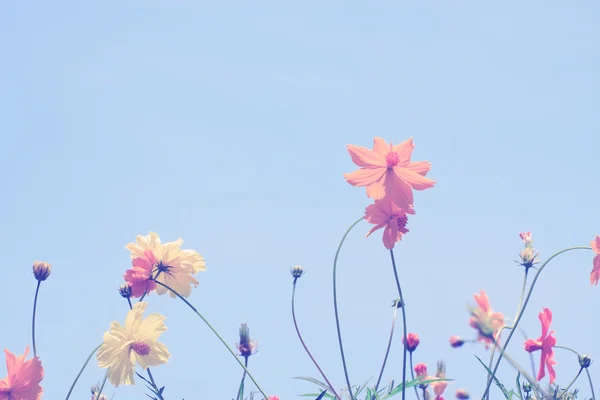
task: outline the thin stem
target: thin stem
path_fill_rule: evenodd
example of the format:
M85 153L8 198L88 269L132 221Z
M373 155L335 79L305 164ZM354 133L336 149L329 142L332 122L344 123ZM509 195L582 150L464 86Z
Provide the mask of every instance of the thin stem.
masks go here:
M222 337L201 313L190 303L186 299L173 289L159 281L155 281L157 284L162 286L169 290L182 300L191 309L196 313L211 330L217 337L227 349L238 363L246 372L262 395L263 395L266 400L269 396L263 391L247 368L244 365L238 358L236 354Z
M575 377L568 386L564 389L563 394L563 395L567 393L569 388L573 385L580 375L584 368L582 367L581 366L576 376Z
M132 305L131 300L129 297L127 299L129 307L131 308L129 309L132 309Z
M32 324L32 343L34 355L35 358L37 355L35 337L35 323L36 315L37 301L39 290L41 283L42 282L38 280L38 281L35 294L33 307Z
M391 260L393 268L396 283L399 295L400 305L402 309L403 329L403 359L402 380L403 384L402 391L402 400L405 400L406 383L407 351L407 345L406 347L407 339L407 321L406 317L405 304L398 276L395 260L394 256L393 249L390 249Z
M519 303L516 313L518 315L523 305L523 301L525 293L528 275L528 268L525 268L523 281ZM495 354L496 346L494 346L491 351L488 367L491 371ZM499 331L496 340L498 340L502 331L505 327L502 327ZM492 376L487 374L488 384L491 383ZM489 400L489 390L486 396L486 400Z
M548 394L539 386L538 382L525 371L517 362L504 351L504 348L500 344L496 342L495 344L500 350L501 354L503 354L505 359L534 387L540 392L547 396Z
M413 356L413 355L412 351L411 353L410 351L410 364L411 376L411 380L415 381L414 380L415 378L414 375ZM414 387L417 400L421 400L420 399L418 392L416 384Z
M155 393L159 396L160 400L164 400L164 399L161 394L157 385L156 384L152 374L149 367L147 368L146 368L148 375L155 390Z
M337 301L337 288L336 283L337 261L339 253L344 242L347 236L352 229L360 222L365 218L361 217L350 226L344 234L340 242L334 257L333 270L333 297L334 305L335 317L338 339L342 361L346 383L347 385L351 400L354 400L354 398L348 374L345 357L342 341Z
M532 376L536 374L536 369L533 353L529 352L530 364L532 372ZM522 328L519 328L519 329L523 335L523 336L526 341L529 337L526 333Z
M295 311L295 301L296 283L298 278L294 278L291 304L292 314L294 325L299 339L306 352L316 367L334 395L335 395L336 399L341 400L340 396L336 392L333 386L309 350L304 340L303 339L298 326Z
M397 315L398 306L398 302L394 300L393 308L394 308L392 321L389 339L382 365L380 371L377 382L375 386L375 392L377 392L380 384L387 360L391 347L395 327L395 323Z
M78 380L89 362L92 357L98 350L102 345L104 343L101 343L92 351L81 368L70 388L66 396L66 400L68 400Z
M155 276L150 278L152 280L156 280L162 271L158 270ZM138 301L138 303L142 301L146 296L148 293L147 289ZM131 309L131 304L130 307Z
M586 372L590 386L590 387L592 394L592 399L590 400L595 400L594 387L591 379L591 375L588 368L585 368ZM576 351L571 348L564 346L559 345L555 345L554 348L557 348L566 350L571 352L578 356L578 358L582 356Z
M244 387L244 383L246 375L246 371L244 369L243 375L241 379L240 384L238 391L237 399L239 400L243 400ZM244 367L245 366L246 370L248 366L248 361L249 357L245 357Z
M97 393L94 400L100 400L100 397L104 387L107 380L108 374L108 368L107 370L104 377L101 385L98 392Z
M507 347L515 331L514 327L515 328L517 327L524 312L531 296L537 280L541 273L549 262L556 257L561 254L572 250L576 250L580 249L585 250L589 250L592 248L588 246L574 246L562 250L554 254L547 260L543 263L535 275L532 282L520 311L514 321L513 328L510 332L506 340L504 347ZM490 378L486 386L483 397L487 398L488 394L493 378L496 373L500 363L503 357L503 352L501 352L496 362Z

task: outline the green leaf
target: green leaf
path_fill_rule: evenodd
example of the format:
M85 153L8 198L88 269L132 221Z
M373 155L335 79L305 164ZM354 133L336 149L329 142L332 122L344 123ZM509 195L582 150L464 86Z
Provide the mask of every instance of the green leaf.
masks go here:
M502 383L498 380L496 376L493 376L493 380L496 385L502 392L506 399L510 399L510 394L506 389ZM487 371L490 376L494 375L493 374L491 370L485 364L480 358L475 355L475 356Z
M307 381L317 385L323 389L326 390L333 392L333 389L328 386L327 384L320 381L314 378L308 377L295 377L292 379L298 379Z
M519 399L523 400L523 394L521 389L520 378L520 372L518 372L516 379L516 387L517 385Z

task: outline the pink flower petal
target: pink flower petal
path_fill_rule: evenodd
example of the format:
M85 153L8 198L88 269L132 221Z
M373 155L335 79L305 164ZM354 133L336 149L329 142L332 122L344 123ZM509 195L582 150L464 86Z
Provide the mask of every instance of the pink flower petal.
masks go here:
M386 162L385 157L365 147L352 145L347 145L347 148L351 156L353 162L357 165L361 167L386 167Z
M593 262L593 269L591 273L590 274L590 281L592 285L597 285L600 280L600 255L598 255L594 257Z
M395 146L394 145L392 150L398 154L399 161L399 165L404 166L410 162L411 155L414 148L413 138L410 138Z

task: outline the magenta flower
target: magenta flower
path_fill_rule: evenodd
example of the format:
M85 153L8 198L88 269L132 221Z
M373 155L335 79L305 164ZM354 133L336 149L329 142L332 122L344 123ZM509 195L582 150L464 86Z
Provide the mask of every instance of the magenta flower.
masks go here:
M5 353L8 376L0 381L0 400L40 400L43 394L43 390L40 383L43 378L44 374L43 368L38 357L25 361L29 351L28 345L23 356L16 356L5 348Z
M157 285L156 282L151 279L153 267L156 261L153 252L150 250L144 250L144 257L137 257L132 260L132 268L126 271L124 275L124 279L131 289L131 297L137 298L156 289Z
M541 350L541 359L537 379L539 382L545 375L545 369L548 369L551 384L555 381L556 374L553 366L558 363L554 359L554 353L553 348L556 344L556 339L553 335L554 331L549 331L549 328L552 321L552 314L551 310L547 308L543 308L539 315L539 318L542 325L542 334L537 340L529 339L524 343L525 350L531 353L534 351Z
M390 197L387 196L380 200L377 200L372 204L366 207L365 212L365 219L375 226L368 232L367 237L371 235L375 231L384 227L383 240L384 245L389 251L393 248L396 242L400 241L403 235L410 231L406 228L407 220L407 213L414 214L414 210L410 209L406 211L400 208L392 201Z
M412 333L408 333L405 341L405 338L402 339L403 344L407 347L407 351L408 351L412 353L416 349L420 342L419 337L417 334Z
M430 163L426 161L412 162L410 160L414 146L412 137L398 145L387 144L385 140L375 136L373 150L361 146L347 145L352 161L361 168L356 171L344 175L348 183L354 186L366 186L367 196L375 200L381 199L388 194L401 209L409 209L413 204L413 195L412 190L423 190L433 187L436 182L424 177L430 169Z
M592 250L596 253L596 255L593 260L593 269L590 275L590 281L592 285L597 285L600 280L600 235L596 235L596 238L591 243Z
M457 348L462 346L465 342L461 337L457 336L451 336L449 340L451 347Z

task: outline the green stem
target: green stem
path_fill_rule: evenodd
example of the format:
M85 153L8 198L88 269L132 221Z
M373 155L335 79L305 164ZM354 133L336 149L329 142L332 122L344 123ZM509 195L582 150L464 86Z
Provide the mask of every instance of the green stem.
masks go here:
M405 308L406 308L398 276L394 255L393 250L394 249L390 249L391 260L393 268L396 283L399 295L400 305L402 309L403 329L403 359L402 380L403 384L402 389L402 400L405 400L406 384L407 350L407 321Z
M352 229L360 222L365 218L361 217L350 226L344 234L340 242L334 257L333 270L333 297L334 305L335 317L338 339L342 361L345 378L351 400L354 400L354 398L348 374L345 357L342 341L337 301L337 288L336 283L337 261L341 248L347 236Z
M217 337L227 349L238 363L246 372L265 399L268 399L268 397L258 384L257 382L249 371L239 359L235 353L227 343L222 337L208 321L197 309L182 296L177 292L173 289L166 285L158 281L155 282L164 287L173 293L185 303L196 313Z
M35 294L33 307L32 324L32 343L34 355L35 358L37 355L35 337L35 324L36 314L37 302L39 290L41 283L42 282L38 280L38 281Z
M243 375L241 379L240 384L238 391L237 400L243 400L244 387L244 383L246 375L246 371L244 369ZM249 357L245 357L244 367L245 366L246 370L248 366L248 361Z
M411 380L415 381L414 380L415 378L414 375L413 356L413 355L412 351L411 353L410 351L410 364L411 376ZM418 392L416 384L414 387L417 400L421 400L420 399Z
M101 343L94 349L88 357L83 365L80 370L70 388L68 392L65 400L68 400L78 380L89 362L92 357L98 350L102 345L104 343Z
M585 368L592 394L592 399L590 400L595 400L595 398L594 387L591 379L591 375L588 368ZM573 353L579 358L581 355L576 351L568 347L559 345L555 345L554 348L564 349Z
M504 347L507 347L516 329L525 310L531 296L537 280L539 276L549 262L556 257L561 254L572 250L576 250L580 249L584 250L589 250L592 248L588 246L574 246L562 250L554 254L547 260L543 263L535 275L532 282L522 307L516 318L514 323L513 328L510 332L506 340ZM488 394L493 378L496 373L500 363L503 357L503 352L501 352L496 362L490 378L486 386L483 397L487 398Z
M159 389L154 379L149 367L147 368L146 368L148 375L155 390L155 392L159 398L160 400L164 400L161 393L160 394Z
M383 361L375 388L375 392L377 392L379 387L389 354L391 347L397 314L398 306L398 301L394 301L393 305L394 309L391 327L388 343Z
M504 355L504 357L528 382L540 392L544 394L544 396L549 396L539 385L537 381L531 376L511 357L504 351L505 347L502 347L499 343L495 342L495 345L500 349L500 353Z
M298 326L295 311L295 301L296 283L298 278L294 278L293 285L292 300L291 304L292 314L294 324L296 332L301 343L305 350L327 384L329 388L336 398L336 399L341 400L341 398L336 392L333 386L309 350L304 340L303 339Z
M564 390L562 394L563 395L567 393L569 388L573 385L580 375L584 368L582 367L581 366L577 374L573 380L571 382Z
M96 395L94 400L100 400L103 389L107 380L109 370L107 369L101 385L97 394Z

